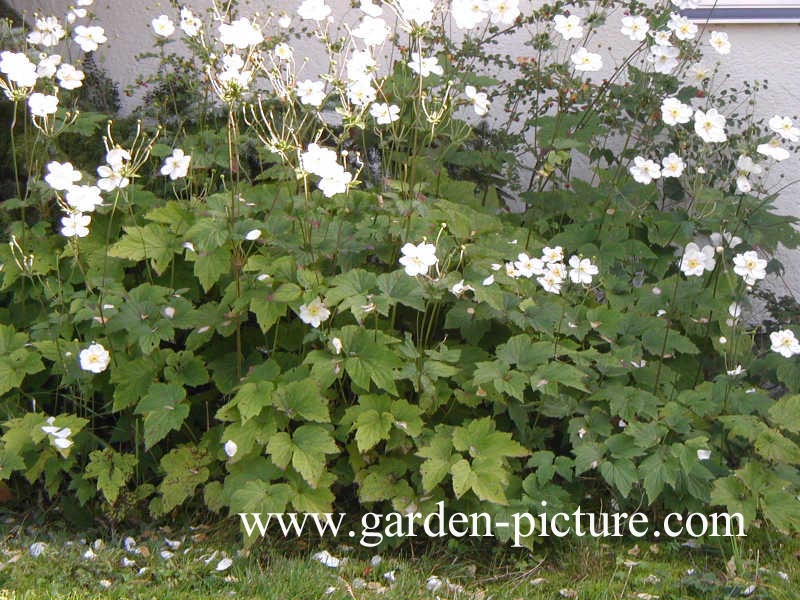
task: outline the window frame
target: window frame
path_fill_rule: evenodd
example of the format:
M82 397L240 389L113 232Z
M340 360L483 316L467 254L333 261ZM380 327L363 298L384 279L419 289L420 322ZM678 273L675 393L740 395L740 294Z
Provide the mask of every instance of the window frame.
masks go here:
M680 12L694 21L713 23L761 23L765 24L800 23L800 0L698 0L696 9L687 9Z

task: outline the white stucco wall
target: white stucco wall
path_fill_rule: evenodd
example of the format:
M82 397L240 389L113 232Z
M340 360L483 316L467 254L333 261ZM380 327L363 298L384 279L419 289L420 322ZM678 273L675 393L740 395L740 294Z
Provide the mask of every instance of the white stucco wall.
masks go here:
M800 61L796 60L800 44L800 24L762 24L730 25L714 24L707 28L728 32L734 49L730 55L718 57L709 47L708 60L720 59L723 73L730 73L730 86L739 87L742 81L757 79L769 81L769 89L758 98L757 115L767 117L777 114L795 116L800 115ZM98 62L123 89L134 82L137 74L155 67L151 64L138 64L134 57L151 44L150 20L159 14L175 12L167 1L96 0L93 10L106 30L109 42L96 56ZM73 2L69 0L9 0L12 6L29 17L35 10L45 14L63 15ZM800 252L782 255L787 268L785 280L773 283L779 294L789 293L800 299ZM300 2L291 0L241 0L242 14L270 11L294 13ZM773 167L768 181L777 187L800 177L800 157L795 156ZM609 25L603 38L595 41L613 55L623 56L633 44L618 33L617 25ZM778 206L783 213L800 216L800 184L781 194ZM329 0L339 18L353 11L348 0ZM527 55L529 49L511 41L503 44L503 49L511 54ZM202 13L210 4L210 0L190 0L185 3ZM308 70L327 63L320 54L311 52ZM137 97L127 98L123 96L124 109L130 109L137 103ZM356 18L353 14L346 21L351 22ZM609 21L613 24L617 22L613 17Z

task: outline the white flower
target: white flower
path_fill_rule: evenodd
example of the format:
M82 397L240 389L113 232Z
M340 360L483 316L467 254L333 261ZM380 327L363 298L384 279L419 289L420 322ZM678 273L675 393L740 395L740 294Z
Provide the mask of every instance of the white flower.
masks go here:
M224 449L225 453L229 458L233 458L237 454L238 450L238 445L232 440L227 440L224 445Z
M61 218L61 234L66 237L75 237L82 238L88 236L90 232L88 228L91 221L91 216L80 213L73 213Z
M573 283L590 285L594 276L598 275L599 271L598 267L591 263L590 259L586 258L582 259L576 255L572 255L569 260L570 269L569 274L570 279Z
M677 154L673 152L666 157L662 159L662 177L680 177L686 166L684 162Z
M504 25L512 25L520 14L519 6L519 0L489 0L490 19L492 23L498 23Z
M233 46L238 49L243 50L261 43L264 39L259 25L250 21L249 19L243 17L230 24L223 23L219 25L219 39L222 44L228 46Z
M38 77L52 77L56 74L58 66L61 62L62 58L59 54L53 54L55 55L43 56L37 65L36 70Z
M671 39L672 31L667 29L667 30L650 31L649 34L653 39L656 45L661 46L668 47L673 45Z
M331 8L325 4L324 0L305 0L298 8L297 12L300 17L305 20L310 20L321 21L327 19L331 12Z
M399 12L401 18L408 24L420 26L424 26L430 22L433 18L434 2L431 0L395 0L395 4Z
M473 29L486 19L488 15L489 6L487 0L453 0L450 13L459 29Z
M485 286L489 286L493 284L495 280L494 275L492 274L487 277L482 281L482 285Z
M79 354L79 360L81 369L97 374L106 370L110 362L110 353L100 344L93 342L90 346L82 350Z
M224 571L231 567L233 563L232 559L225 557L218 562L216 566L215 570L219 572Z
M783 147L780 138L775 138L769 142L758 145L757 150L760 154L764 155L777 161L781 161L789 158L790 152Z
M59 81L59 85L64 89L72 90L82 86L85 77L84 73L73 66L65 63L58 68L56 73L56 77Z
M696 453L697 455L698 460L703 461L709 460L711 456L711 451L707 449L698 449Z
M556 246L552 248L548 247L544 247L542 251L542 260L549 264L555 263L559 263L563 261L564 255L562 246Z
M325 97L324 86L324 82L320 81L314 81L306 79L297 83L297 93L302 104L312 106L318 108L322 105Z
M432 576L427 579L426 584L426 590L430 592L435 593L443 587L443 583L441 579L437 576Z
M739 237L727 232L719 233L715 232L710 235L710 242L719 249L723 244L732 249L741 244L743 240Z
M346 171L341 165L337 165L337 169L321 179L318 183L318 187L325 197L331 198L335 195L345 193L352 180L352 174Z
M408 242L401 249L402 257L398 260L405 269L406 274L410 276L425 275L428 273L430 267L434 265L439 261L436 255L436 248L434 244L423 242L417 245Z
M68 205L78 212L85 213L94 211L96 207L102 204L102 199L100 193L100 189L96 186L83 185L81 186L73 186L68 189L66 193L66 200Z
M587 52L586 48L581 47L576 52L571 55L571 60L576 71L594 72L602 69L603 65L602 59L599 54Z
M170 306L166 306L162 311L163 316L168 319L172 319L174 318L176 313L176 309L174 307Z
M771 350L778 353L787 358L800 353L800 343L795 336L793 331L787 329L770 333Z
M75 169L70 162L62 163L53 161L46 164L47 174L44 178L45 182L52 188L59 191L64 191L69 189L83 177L80 172Z
M307 151L300 156L300 165L303 170L321 177L327 177L334 176L337 170L342 167L337 163L337 156L334 151L313 143L308 146Z
M728 310L729 314L732 318L736 319L741 316L742 308L740 304L734 302L729 305Z
M278 23L280 28L287 29L291 26L291 17L287 14L282 14L279 18Z
M680 265L681 271L687 276L702 276L705 271L712 271L715 266L715 252L713 246L707 245L700 249L698 245L691 241L684 250Z
M757 281L766 278L766 271L767 261L759 258L755 251L748 251L743 253L739 254L734 257L734 273L742 277L747 285L753 285Z
M255 229L248 231L245 235L245 239L249 241L254 241L260 238L263 232L259 229Z
M745 373L746 370L741 366L743 365L738 365L733 369L725 371L727 375L732 377L736 377Z
M187 176L191 160L191 156L185 155L182 149L177 148L173 150L172 155L166 158L163 165L160 170L161 175L168 176L173 181Z
M736 163L736 176L737 191L741 193L748 193L752 190L752 186L749 180L749 174L758 175L762 173L762 168L757 164L747 155L740 155Z
M331 344L334 350L335 354L340 355L343 349L343 345L341 339L337 337L335 337L331 339Z
M29 548L29 552L32 557L37 558L43 553L47 546L47 544L40 542L36 542L31 544Z
M463 279L458 282L452 285L450 289L451 293L456 296L460 296L467 291L474 291L474 288L470 285L465 285Z
M341 565L341 560L337 558L332 556L328 551L324 550L313 555L311 559L318 561L327 567L332 568L337 568Z
M693 113L693 109L676 98L667 98L662 102L661 109L662 119L665 124L672 126L678 124L684 124L689 122Z
M166 15L162 15L152 20L151 23L152 28L156 36L166 38L172 35L175 31L175 26L172 20Z
M359 107L366 107L376 98L377 94L376 90L372 86L370 79L363 79L350 83L347 87L347 96L350 102Z
M85 52L92 52L97 50L100 44L105 43L107 39L103 28L99 26L86 26L80 25L75 27L73 39L81 48Z
M382 7L378 4L374 4L371 0L361 0L359 8L366 14L373 17L377 17L381 15L383 11Z
M369 78L371 73L377 65L369 50L365 49L360 51L356 50L351 53L346 63L347 77L348 81L356 81Z
M693 0L671 0L672 4L676 6L682 10L691 9L695 9L698 7L697 3Z
M299 316L302 322L309 324L314 328L318 328L322 322L326 321L330 316L330 311L324 304L318 296L310 302L299 307Z
M422 56L420 52L411 52L411 60L407 63L410 69L424 78L432 74L443 76L443 69L438 62L438 58L434 56L426 58Z
M634 157L634 165L629 168L629 170L635 181L646 185L652 182L653 180L661 177L661 170L658 164L649 159L646 159L640 156Z
M505 263L505 271L507 276L511 278L515 279L521 276L526 276L525 274L528 270L521 271L516 268L516 263L512 262ZM535 273L540 274L544 272L544 264L542 261L541 273ZM531 275L526 277L533 276Z
M395 105L389 105L386 103L375 103L370 106L370 113L376 120L376 124L383 125L389 124L399 119L399 107Z
M34 86L38 77L37 72L36 65L30 61L24 53L16 53L8 51L3 51L0 55L0 71L8 76L8 80L23 88Z
M291 48L288 44L284 43L280 43L275 46L273 51L274 55L281 61L290 61L293 57L293 52Z
M695 127L695 131L705 142L710 143L724 142L728 139L725 130L726 118L717 112L717 110L712 108L706 112L700 110L696 110L694 115Z
M644 41L650 28L647 19L642 16L626 16L622 18L622 24L621 33L633 41Z
M114 170L118 171L122 170L126 162L131 160L131 156L128 150L118 147L109 150L106 154L106 161Z
M58 106L58 98L53 95L47 95L37 92L32 94L28 99L28 103L32 116L46 117L57 112Z
M690 81L697 85L702 85L711 75L711 70L701 63L695 63L689 68L688 73L690 77Z
M731 45L727 33L716 31L712 31L710 37L709 42L714 49L721 55L726 55L730 53L731 49Z
M671 13L669 21L667 25L674 33L677 39L682 40L693 40L696 34L697 34L698 28L691 20L677 13Z
M545 271L545 264L543 260L535 257L530 257L525 253L520 253L518 256L518 260L513 263L512 267L513 273L512 277L520 276L530 278L536 275L542 275Z
M791 142L800 142L800 129L794 126L791 119L788 117L783 117L776 115L769 120L769 126L772 131L779 134L781 138L789 140Z
M546 271L541 277L537 277L537 281L547 293L560 294L561 286L563 282L563 279L557 271L553 270L551 264L551 268Z
M669 74L678 64L679 49L672 46L660 46L656 45L651 47L648 59L653 65L655 72L663 74Z
M110 192L117 188L121 189L127 187L129 184L129 178L125 177L119 169L115 169L109 165L103 165L97 168L98 175L101 177L97 182L97 187L106 192Z
M202 27L202 22L193 13L190 9L183 7L180 13L180 23L179 25L181 29L187 36L192 37L197 35Z
M483 92L478 92L474 86L468 85L465 88L465 94L472 104L475 112L478 116L483 116L488 113L490 106L487 93Z
M553 22L555 31L561 35L564 40L576 39L580 39L583 37L584 33L580 17L573 15L568 16L560 15L556 15Z
M36 19L33 31L27 36L27 40L30 44L51 47L57 45L62 38L67 34L56 17L51 16Z
M83 8L71 8L66 15L66 19L69 24L73 24L77 19L81 18L85 18L87 15L87 10Z
M351 33L355 37L363 40L365 46L369 47L376 46L383 44L391 33L391 30L383 19L373 17L366 15L362 20L357 28L353 29Z

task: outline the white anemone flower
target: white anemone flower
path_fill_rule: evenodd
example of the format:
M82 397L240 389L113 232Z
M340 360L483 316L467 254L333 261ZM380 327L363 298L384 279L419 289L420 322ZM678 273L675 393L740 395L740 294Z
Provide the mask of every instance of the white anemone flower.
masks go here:
M322 322L326 321L330 316L330 311L325 305L319 297L315 297L310 303L301 305L298 313L301 321L315 328L318 328Z
M81 369L97 374L106 370L110 362L110 354L100 343L93 342L90 346L82 350L79 354L79 360Z
M400 264L404 267L406 274L410 276L423 275L427 275L431 266L437 264L438 260L436 256L436 246L430 243L422 242L417 245L408 242L401 249L402 256L399 260Z

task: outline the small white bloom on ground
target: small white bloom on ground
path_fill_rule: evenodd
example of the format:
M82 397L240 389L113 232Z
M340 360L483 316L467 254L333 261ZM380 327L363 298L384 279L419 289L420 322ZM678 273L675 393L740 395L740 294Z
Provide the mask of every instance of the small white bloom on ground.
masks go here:
M171 559L174 555L174 553L170 551L166 550L163 550L159 553L162 559L167 560Z
M316 560L325 566L331 568L337 568L341 565L341 560L331 555L327 550L323 550L314 554L312 557L312 560Z
M32 557L37 558L44 552L47 546L44 542L36 542L31 544L29 548L29 553Z
M302 322L308 324L317 329L319 325L330 317L330 311L324 304L318 296L310 302L299 307L299 316Z
M233 563L232 559L225 557L218 562L215 568L215 570L219 572L224 571L230 568Z
M441 579L437 576L432 576L427 579L426 584L426 590L435 593L443 587L443 583Z
M261 230L257 229L256 229L248 231L245 235L245 239L249 241L254 241L260 238L262 234Z
M79 353L79 357L80 365L82 369L96 374L105 371L110 361L110 354L101 344L93 343Z

